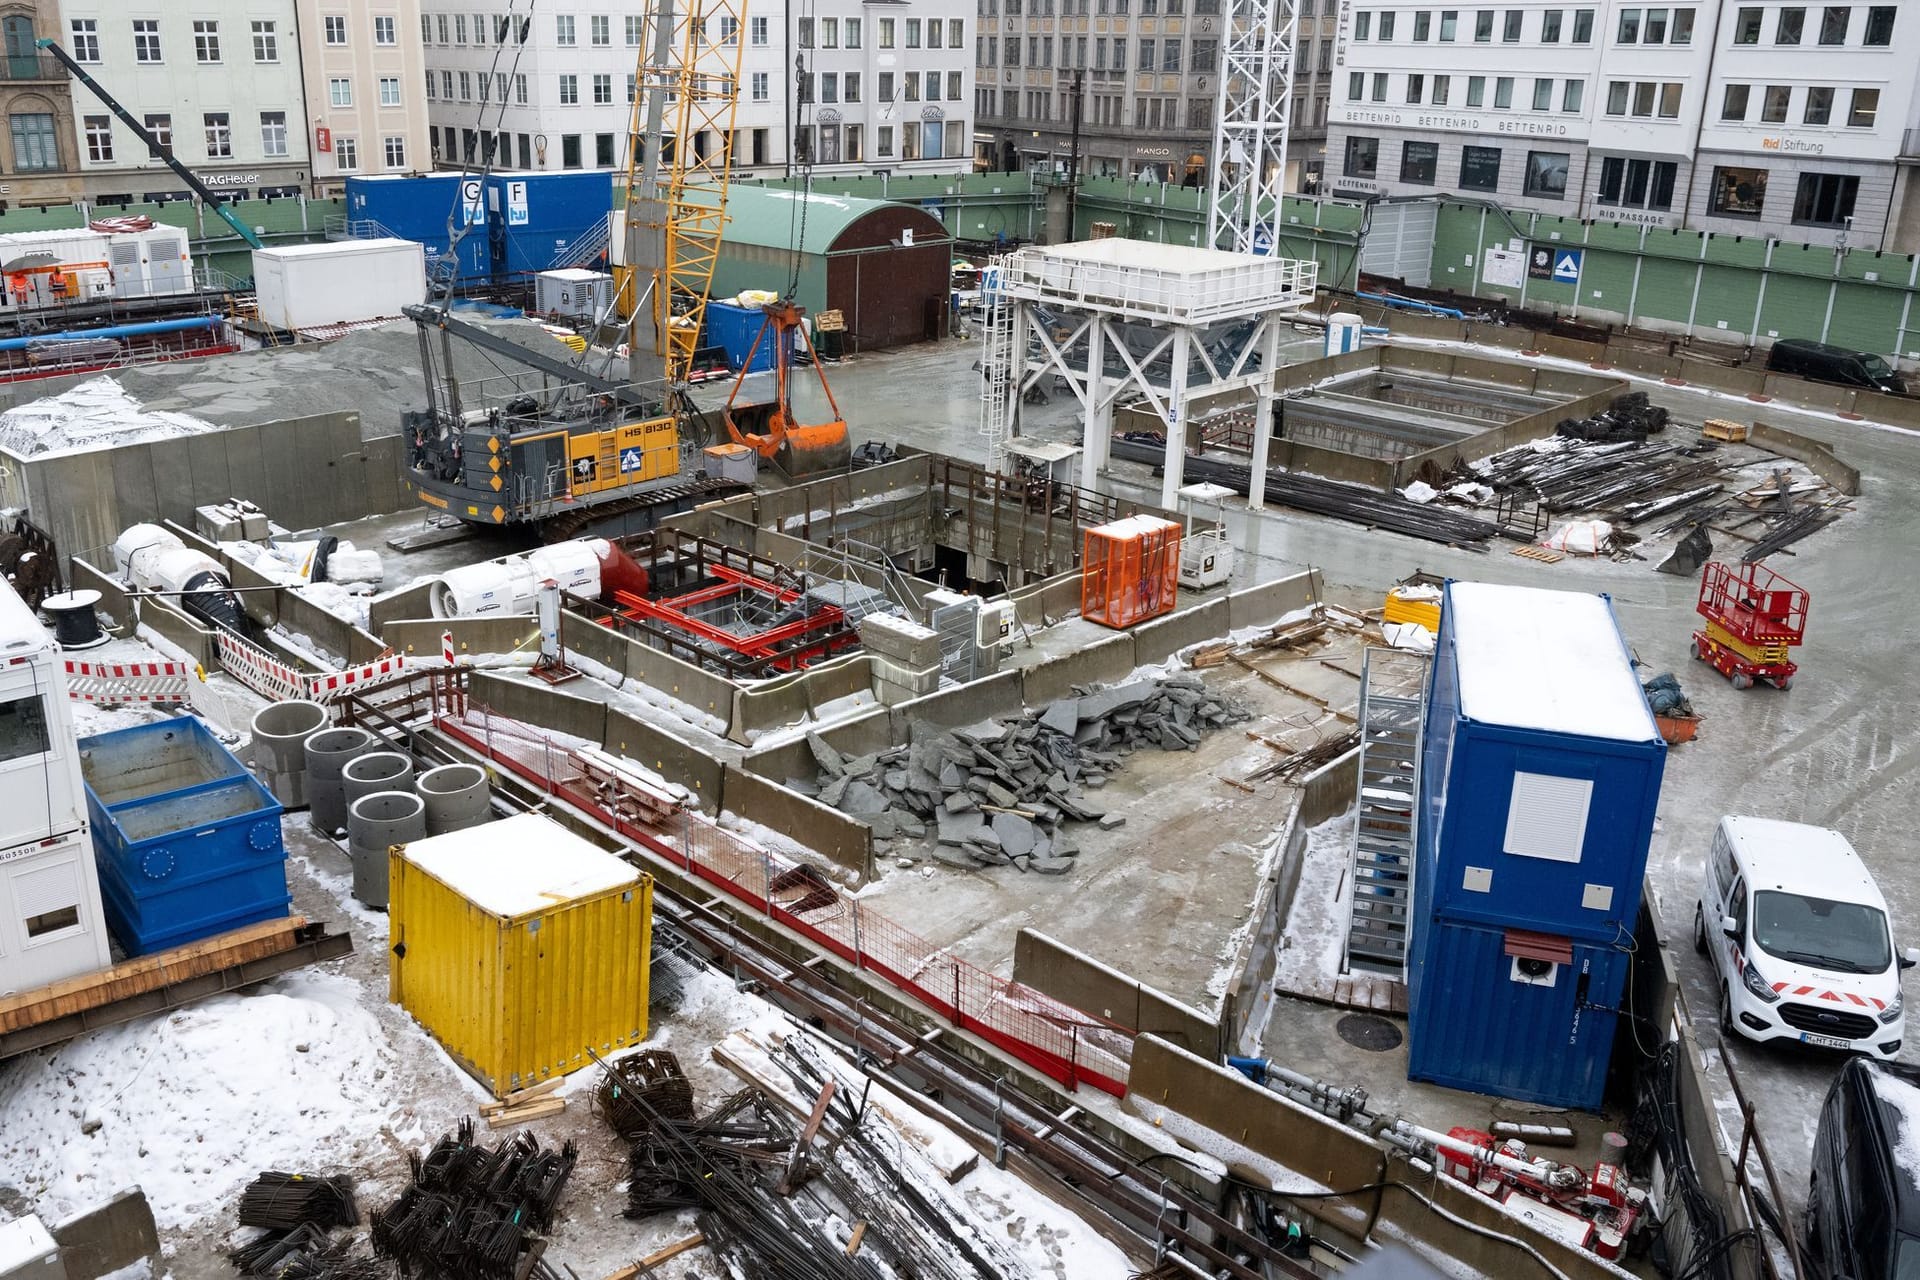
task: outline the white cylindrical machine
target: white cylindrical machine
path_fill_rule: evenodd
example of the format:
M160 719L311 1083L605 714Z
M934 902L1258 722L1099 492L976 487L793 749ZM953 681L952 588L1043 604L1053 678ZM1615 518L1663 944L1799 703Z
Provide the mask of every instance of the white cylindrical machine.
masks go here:
M306 787L312 828L322 835L332 837L346 827L347 805L343 777L345 767L353 760L372 751L377 741L373 734L360 727L326 728L310 736L305 743Z
M254 716L251 725L254 771L285 809L296 809L306 805L306 779L305 741L328 725L329 714L321 703L304 700L290 700L265 707Z
M175 533L154 524L140 524L129 527L114 543L113 552L118 569L131 585L140 590L167 594L180 607L204 623L245 633L245 619L223 565L205 554L187 547Z
M414 764L410 756L394 751L372 751L358 756L347 762L342 772L342 783L348 811L360 797L377 792L409 790L413 786Z
M349 851L353 869L353 896L365 905L383 911L389 906L389 847L409 843L426 837L425 805L421 798L410 791L378 791L360 797L353 802L348 815Z
M414 788L425 803L427 835L439 835L477 825L488 820L491 815L491 794L485 771L476 764L456 763L430 769L419 775Z
M1358 350L1362 344L1363 317L1352 313L1333 313L1328 317L1324 355L1331 356Z
M540 584L551 579L565 592L595 598L616 587L645 593L647 575L622 549L607 540L590 537L538 548L525 554L450 570L431 586L430 607L435 617L459 617L501 615L526 616L535 613Z

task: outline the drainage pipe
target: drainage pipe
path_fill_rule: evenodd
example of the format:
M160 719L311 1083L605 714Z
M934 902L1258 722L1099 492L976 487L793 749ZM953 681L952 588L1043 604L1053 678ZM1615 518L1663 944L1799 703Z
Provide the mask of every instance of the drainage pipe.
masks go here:
M437 767L420 774L414 788L424 802L427 835L439 835L471 827L487 821L491 814L491 793L485 771L476 764L456 763Z
M355 759L372 751L376 743L374 735L360 727L327 728L311 735L305 742L306 786L312 828L320 834L332 838L347 826L348 810L343 778L344 768Z
M353 897L368 907L385 910L389 902L389 851L392 846L409 844L425 837L425 803L411 791L378 791L357 798L350 807L348 821L349 849L353 870Z
M270 705L257 712L251 723L255 772L285 809L296 809L306 806L304 743L306 739L327 726L330 716L322 704L306 700L291 700Z
M219 317L205 316L183 319L135 323L89 329L37 334L31 336L0 339L0 351L24 350L36 343L111 339L204 329L216 329L220 323Z

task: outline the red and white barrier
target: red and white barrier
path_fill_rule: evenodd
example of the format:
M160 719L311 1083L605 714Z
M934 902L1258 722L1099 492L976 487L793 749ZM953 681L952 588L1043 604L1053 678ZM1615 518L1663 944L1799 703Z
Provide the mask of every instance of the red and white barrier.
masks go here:
M343 671L307 676L307 697L316 701L326 702L349 691L358 685L397 674L402 670L404 662L402 655L394 654Z
M64 661L69 697L104 705L127 704L182 703L187 701L194 668L183 662L93 663L68 659Z
M216 637L217 652L222 667L254 691L275 700L306 699L324 702L334 699L360 685L399 673L403 669L404 657L393 654L345 670L316 673L306 672L280 660L266 650L227 631L220 631Z

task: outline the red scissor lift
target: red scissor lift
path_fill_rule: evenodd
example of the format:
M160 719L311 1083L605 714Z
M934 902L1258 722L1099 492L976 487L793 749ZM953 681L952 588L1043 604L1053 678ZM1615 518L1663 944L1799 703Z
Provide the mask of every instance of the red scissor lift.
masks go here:
M1706 626L1692 635L1691 655L1711 665L1741 690L1763 679L1783 690L1790 688L1797 666L1787 655L1804 640L1809 593L1763 565L1708 562L1704 567L1696 611L1707 619Z

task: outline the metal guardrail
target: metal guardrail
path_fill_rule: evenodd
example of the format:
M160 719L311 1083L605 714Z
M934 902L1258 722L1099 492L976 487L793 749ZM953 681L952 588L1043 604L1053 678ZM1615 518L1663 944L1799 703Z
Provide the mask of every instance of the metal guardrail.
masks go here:
M12 56L0 57L0 81L14 82L27 81L51 81L64 82L68 80L68 73L55 57L31 56Z

